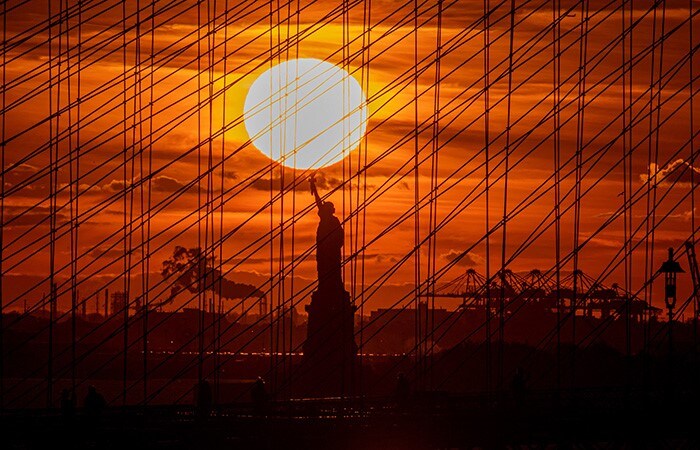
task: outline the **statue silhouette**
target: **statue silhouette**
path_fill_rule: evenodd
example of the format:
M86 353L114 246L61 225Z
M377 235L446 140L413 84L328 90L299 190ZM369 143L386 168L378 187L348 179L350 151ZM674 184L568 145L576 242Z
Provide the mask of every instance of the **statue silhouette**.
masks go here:
M337 395L352 393L357 349L354 339L354 318L355 306L351 303L350 294L345 290L342 275L342 250L344 238L343 228L340 221L335 215L335 208L331 202L321 202L313 175L309 180L312 193L314 197L320 219L317 230L317 245L316 256L318 280L318 288L311 296L311 302L305 307L308 313L307 336L303 349L304 355L304 367L302 371L305 381L301 383L303 391L302 395Z
M341 223L335 215L335 209L332 202L322 202L316 188L314 175L309 179L311 191L315 199L318 214L320 218L316 236L317 249L316 253L317 271L319 283L319 292L338 293L343 291L342 269L341 264L342 256L341 251L344 241L344 232Z

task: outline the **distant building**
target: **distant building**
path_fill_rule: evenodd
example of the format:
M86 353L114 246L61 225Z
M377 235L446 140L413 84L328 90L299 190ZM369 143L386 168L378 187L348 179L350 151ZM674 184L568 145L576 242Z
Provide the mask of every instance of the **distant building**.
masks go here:
M118 291L111 294L111 308L112 315L123 314L125 308L129 302L128 294L122 291Z

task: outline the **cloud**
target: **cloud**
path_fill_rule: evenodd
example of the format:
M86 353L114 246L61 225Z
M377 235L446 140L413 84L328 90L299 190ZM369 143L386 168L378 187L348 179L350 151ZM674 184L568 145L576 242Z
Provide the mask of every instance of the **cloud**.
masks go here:
M33 197L45 197L49 193L48 176L48 171L46 168L42 169L30 164L23 163L6 171L4 177L6 189L18 189L14 192L21 195Z
M691 185L689 183L700 184L700 168L694 166L682 159L678 159L659 171L657 164L650 164L648 173L644 174L640 174L640 179L644 184L651 179L652 183L658 186L668 186L672 184Z
M590 238L586 237L588 241L586 245L593 247L601 247L611 249L619 249L624 243L624 238L619 238L594 237Z
M6 171L5 176L6 179L14 175L19 176L24 179L26 176L35 174L41 170L39 167L27 163L23 163L11 168Z
M157 176L152 179L151 186L152 190L160 192L174 192L185 188L185 184L174 178L166 176ZM196 186L192 186L188 188L188 190L192 189L196 190Z
M385 254L377 254L374 259L375 259L377 263L385 263L383 262L396 263L399 259L395 256L393 256Z
M692 210L688 210L680 212L673 214L669 214L668 217L671 218L676 219L680 219L686 222L690 222L692 217L697 214L697 208L693 208Z
M316 181L316 186L320 189L325 190L329 190L337 187L342 184L342 180L338 178L327 175L321 172L320 172L315 175Z
M188 182L181 181L175 178L163 175L152 177L151 182L151 188L153 192L159 192L170 193L180 191L191 193L196 193L198 190L197 184L188 186ZM111 180L110 182L102 186L101 189L106 192L122 192L125 188L125 184L124 180ZM202 185L201 191L206 193L206 187ZM132 186L131 180L126 187L128 188ZM133 183L137 183L140 181L136 179ZM144 182L144 188L148 185Z
M454 265L465 267L474 267L483 263L484 261L482 257L472 252L468 252L465 254L461 251L451 249L446 253L439 256L449 262L456 261Z
M5 214L4 218L6 227L20 227L40 225L41 226L49 226L50 210L48 207L33 207L30 212L27 207L11 206L5 206ZM55 213L56 222L59 223L65 222L69 219L66 214L59 212Z
M250 186L252 189L269 192L272 183L272 189L275 191L279 191L282 186L282 178L279 176L274 176L271 178L259 178L254 180ZM329 175L325 175L322 171L315 174L316 182L316 186L320 191L324 191L334 189L340 186L344 182L340 179ZM309 185L307 185L294 174L294 171L285 171L284 178L285 190L290 190L296 178L297 182L297 189L307 189Z
M125 184L123 180L111 180L111 181L101 187L102 190L108 192L114 192L123 191L125 188Z

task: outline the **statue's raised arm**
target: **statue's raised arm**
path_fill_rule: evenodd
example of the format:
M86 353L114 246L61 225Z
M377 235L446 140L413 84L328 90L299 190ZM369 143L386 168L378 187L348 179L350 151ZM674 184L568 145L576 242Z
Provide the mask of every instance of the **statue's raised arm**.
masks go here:
M315 180L315 174L310 176L309 180L311 192L314 197L317 207L319 210L321 209L323 204L317 191Z
M315 200L319 221L316 236L316 252L317 270L319 277L319 290L331 292L341 291L343 286L341 265L344 236L342 225L335 215L335 209L333 203L329 201L322 201L318 193L315 177L312 175L309 179L311 192Z

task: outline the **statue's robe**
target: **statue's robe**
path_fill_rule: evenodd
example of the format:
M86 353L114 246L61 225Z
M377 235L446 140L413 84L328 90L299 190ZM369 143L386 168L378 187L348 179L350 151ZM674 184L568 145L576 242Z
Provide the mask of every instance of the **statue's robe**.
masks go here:
M320 215L321 219L317 229L316 239L317 245L316 258L319 283L319 290L323 292L339 292L343 290L342 271L341 263L342 259L342 255L341 251L344 239L344 232L341 224L338 218L329 214Z

